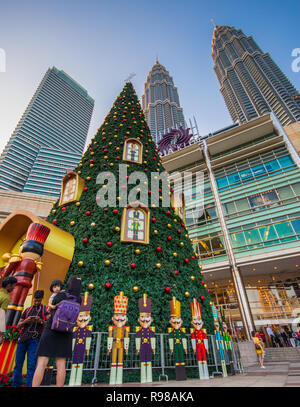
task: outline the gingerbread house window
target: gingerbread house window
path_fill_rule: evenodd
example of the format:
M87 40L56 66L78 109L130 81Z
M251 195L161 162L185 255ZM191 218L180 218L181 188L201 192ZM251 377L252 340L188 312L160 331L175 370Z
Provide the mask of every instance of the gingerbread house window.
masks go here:
M72 202L79 200L84 186L84 181L79 175L74 172L68 172L63 179L59 205L65 205Z
M136 139L127 139L124 145L123 156L123 161L127 161L139 164L143 163L142 162L142 154L143 146L141 142Z
M139 203L139 206L133 206L129 205L124 209L122 217L121 234L121 242L127 242L145 244L149 244L149 224L150 212L148 208L143 205Z

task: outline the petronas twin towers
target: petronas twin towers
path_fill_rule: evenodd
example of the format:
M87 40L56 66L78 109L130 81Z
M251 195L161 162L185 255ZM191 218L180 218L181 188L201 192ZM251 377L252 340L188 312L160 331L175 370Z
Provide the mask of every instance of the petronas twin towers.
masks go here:
M250 35L248 38L241 30L227 26L215 26L212 42L212 57L214 61L214 69L221 86L220 90L222 94L227 107L234 122L244 123L272 111L281 124L285 126L300 120L300 94L272 59L268 53L264 53ZM178 92L169 73L157 60L149 73L146 80L144 93L142 97L142 106L144 111L154 139L157 143L170 128L186 127L183 110L180 106Z

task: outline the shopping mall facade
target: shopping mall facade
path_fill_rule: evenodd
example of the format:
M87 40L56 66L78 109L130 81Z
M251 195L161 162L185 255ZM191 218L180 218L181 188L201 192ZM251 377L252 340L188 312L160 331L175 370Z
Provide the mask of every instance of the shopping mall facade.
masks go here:
M233 326L243 327L247 318L247 309L250 310L250 318L257 329L264 328L268 325L295 326L295 319L300 316L300 182L299 157L295 140L299 140L300 134L292 140L286 136L288 132L279 125L273 115L268 114L244 124L200 138L189 145L163 157L163 165L169 173L189 171L193 173L204 172L204 186L203 195L199 194L195 184L185 194L186 203L185 214L189 235L199 256L199 260L205 280L211 292L212 299L216 305L223 308L227 319ZM242 302L245 306L245 311L240 307ZM202 205L204 211L199 211Z

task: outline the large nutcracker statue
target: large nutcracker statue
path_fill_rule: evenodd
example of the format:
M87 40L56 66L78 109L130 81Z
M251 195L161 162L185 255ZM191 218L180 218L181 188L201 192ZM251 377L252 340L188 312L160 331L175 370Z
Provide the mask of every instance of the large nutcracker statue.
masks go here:
M171 355L175 355L176 376L176 380L181 381L186 379L185 362L185 358L184 353L187 354L187 345L186 332L185 328L181 328L183 321L181 318L181 306L180 302L174 297L170 302L169 300L170 312L171 316L170 321L172 328L168 328L169 338L169 344Z
M81 305L79 314L77 320L77 325L73 331L73 356L71 372L69 384L71 386L80 386L82 383L82 377L84 357L86 353L88 355L90 350L92 337L92 332L93 326L88 324L91 320L90 310L92 303L92 296L90 296L88 292L85 292Z
M41 257L44 249L44 244L50 232L50 228L38 223L32 223L27 230L26 238L20 248L19 254L5 255L8 265L2 269L0 277L1 279L9 276L13 276L17 279L17 283L11 294L11 298L6 315L6 325L9 326L17 324L23 311L24 303L28 294L29 289L32 287L32 281L36 273L42 269Z
M226 346L227 352L229 359L230 366L232 375L235 375L235 371L234 367L233 358L232 345L231 336L229 332L228 333L228 328L226 323L225 320L222 324L224 341Z
M206 357L206 353L209 352L207 335L205 329L202 329L203 323L201 316L201 306L199 302L194 298L192 303L190 303L192 314L192 322L193 328L191 328L191 339L192 347L195 354L197 351L197 355L199 370L199 375L201 380L205 379L209 379L209 375Z
M142 298L139 299L139 316L138 321L140 325L139 327L136 327L136 344L137 354L141 353L140 354L141 360L141 383L152 382L152 362L151 353L155 354L155 347L156 343L155 336L155 327L150 326L153 320L151 316L151 299L147 297L147 294L144 294Z
M215 339L218 351L220 356L222 371L223 377L227 377L227 373L225 357L224 348L223 337L220 331L220 324L218 318L218 314L215 305L212 305L212 310L214 319L215 333Z
M107 346L108 350L108 354L112 351L112 360L110 374L110 379L109 384L122 384L123 380L123 350L128 355L129 343L129 335L130 327L125 325L128 320L127 315L128 297L124 296L124 292L120 292L120 294L114 298L114 314L112 318L114 325L109 326L109 334Z

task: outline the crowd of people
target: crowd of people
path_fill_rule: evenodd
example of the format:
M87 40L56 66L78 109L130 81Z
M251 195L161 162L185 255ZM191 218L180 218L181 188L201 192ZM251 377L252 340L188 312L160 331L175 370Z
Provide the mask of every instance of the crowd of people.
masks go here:
M76 299L77 304L81 304L81 279L75 276L69 279L66 286L66 290L63 290L63 283L59 280L54 280L49 288L52 293L47 306L43 305L44 291L40 290L35 291L33 298L33 305L24 310L18 323L17 328L20 332L17 345L12 387L20 387L22 384L22 372L26 355L27 357L27 364L26 387L39 387L43 379L45 370L48 364L50 358L55 358L57 371L56 380L57 387L61 387L65 384L66 370L66 360L72 356L72 332L62 332L52 329L52 322L57 309L57 305L71 296ZM0 288L0 345L4 340L4 333L6 329L5 315L10 299L9 293L13 290L17 282L16 278L12 277L8 277L2 280L2 288Z

